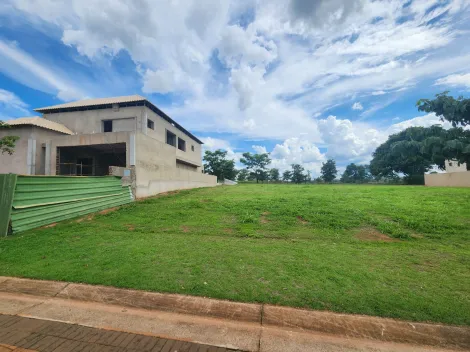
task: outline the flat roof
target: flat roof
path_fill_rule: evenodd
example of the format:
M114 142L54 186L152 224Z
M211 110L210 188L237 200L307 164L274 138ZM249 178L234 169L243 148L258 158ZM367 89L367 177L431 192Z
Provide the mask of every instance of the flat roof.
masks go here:
M119 107L142 106L146 106L182 132L200 144L204 143L180 125L151 102L143 96L137 95L132 95L130 96L111 97L105 98L87 99L78 101L34 109L36 111L45 114L49 114L67 112L112 108L116 103Z

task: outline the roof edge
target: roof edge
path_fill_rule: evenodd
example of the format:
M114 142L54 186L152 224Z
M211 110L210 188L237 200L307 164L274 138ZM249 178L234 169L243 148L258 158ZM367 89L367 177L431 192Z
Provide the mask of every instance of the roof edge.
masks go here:
M90 110L106 109L111 108L116 104L120 107L145 106L174 126L189 137L201 145L205 144L199 139L179 124L146 98L142 97L144 99L130 102L112 103L93 105L88 105L73 107L54 108L50 107L40 108L34 109L34 111L39 112L43 114L49 114L65 112L83 111Z

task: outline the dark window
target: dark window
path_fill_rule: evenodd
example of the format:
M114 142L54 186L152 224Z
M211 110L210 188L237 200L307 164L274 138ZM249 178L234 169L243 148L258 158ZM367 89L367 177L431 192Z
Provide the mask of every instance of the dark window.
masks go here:
M195 147L194 149L194 145L193 146L192 144L191 149L194 153Z
M104 121L103 122L103 132L112 132L113 128L113 121L111 120L106 120Z
M153 121L149 119L147 119L147 127L153 130L154 130L154 121Z
M185 140L184 140L180 138L178 138L178 149L183 150L181 151L186 151L186 144Z
M176 135L171 132L167 130L166 133L166 143L172 146L176 147Z

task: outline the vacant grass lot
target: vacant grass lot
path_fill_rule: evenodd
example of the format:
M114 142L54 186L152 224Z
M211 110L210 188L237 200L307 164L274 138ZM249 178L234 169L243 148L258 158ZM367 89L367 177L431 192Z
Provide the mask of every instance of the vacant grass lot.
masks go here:
M117 211L62 223L0 240L0 275L72 281L132 288L206 296L241 301L261 302L351 313L358 313L414 320L470 325L470 189L409 187L403 186L287 185L240 185L232 187L192 190L145 200L122 208Z

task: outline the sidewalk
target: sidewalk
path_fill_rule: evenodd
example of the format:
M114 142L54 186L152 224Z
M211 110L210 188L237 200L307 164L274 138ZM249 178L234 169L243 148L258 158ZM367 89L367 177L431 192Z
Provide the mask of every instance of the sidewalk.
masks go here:
M40 320L7 315L0 315L0 352L20 351L57 352L77 352L81 351L120 352L168 352L172 351L189 352L237 352L232 350L182 341L172 340L117 331L111 331L45 320Z
M197 297L166 294L60 282L44 281L0 277L0 314L39 319L79 325L83 332L98 329L113 331L115 335L124 333L152 337L151 341L164 340L178 340L199 345L214 346L229 350L283 352L296 351L349 352L367 351L382 352L411 351L415 352L434 351L461 351L470 349L470 328L398 321L391 319L313 311L266 305L237 303ZM185 351L180 344L175 348L167 351ZM9 341L3 341L0 333L0 345ZM129 344L126 348L135 348Z

